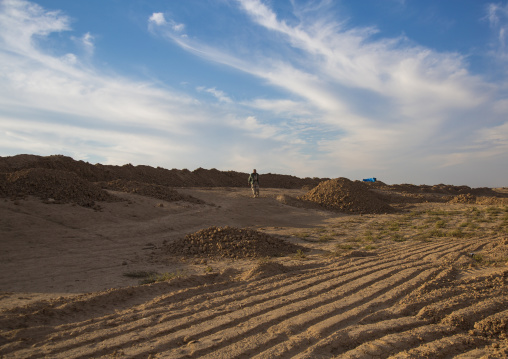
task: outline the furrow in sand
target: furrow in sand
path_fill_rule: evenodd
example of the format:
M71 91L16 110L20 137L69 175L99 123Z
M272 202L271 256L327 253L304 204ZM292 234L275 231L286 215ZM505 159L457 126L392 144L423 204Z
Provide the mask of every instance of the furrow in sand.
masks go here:
M366 316L393 305L399 299L434 275L439 270L435 268L420 268L408 273L404 276L398 278L395 276L383 283L384 289L369 297L367 301L363 300L353 305L345 306L346 303L341 303L342 310L336 311L327 317L319 320L310 321L300 333L291 335L289 341L286 339L280 343L271 347L258 356L259 358L270 357L290 358L296 355L310 347L320 348L328 342L327 338L344 328L357 324ZM367 292L363 295L367 296Z
M219 307L225 303L242 301L246 298L250 299L243 306L254 305L262 301L269 301L281 294L275 291L272 295L266 296L265 293L269 292L270 287L264 288L256 283L250 288L234 286L224 291L217 291L219 295L213 297L208 291L204 294L195 296L189 302L183 301L153 308L147 312L143 304L143 318L139 318L138 310L134 308L129 313L121 312L116 315L122 319L120 323L115 322L115 318L111 315L89 324L85 324L82 329L77 322L73 328L65 325L65 329L54 333L45 340L40 341L37 346L45 346L46 350L51 348L53 353L64 350L68 350L78 346L93 343L99 338L103 340L142 329L155 323L165 323L189 315L183 309L191 306L197 311L205 310L211 307ZM293 279L294 289L290 284L284 287L285 295L301 292L310 287L336 278L336 274L339 270L343 279L347 273L357 272L369 266L369 262L362 264L349 270L342 270L346 265L335 266L331 269L312 272L312 277L306 281L299 278ZM178 293L173 300L185 298L185 293ZM32 357L37 357L46 354L34 352L32 347ZM169 303L166 297L163 301L156 300L157 303ZM373 271L384 266L369 267ZM198 296L201 306L196 308ZM80 341L73 340L76 336L80 336ZM260 296L259 300L252 300L256 296ZM226 292L231 292L233 297L227 295ZM316 282L315 276L322 278ZM320 273L326 273L324 278ZM213 289L219 289L215 284ZM224 315L221 313L211 316ZM258 290L253 292L252 287ZM325 287L325 291L331 287ZM173 314L167 314L170 310ZM152 308L154 303L149 304ZM336 285L345 284L342 282Z
M428 321L421 320L414 317L400 317L397 318L364 325L352 325L335 332L315 345L311 345L309 348L302 352L293 356L293 358L304 359L310 359L324 357L329 358L329 357L344 353L366 343L369 343L391 334L404 332L409 330L427 325Z
M398 252L387 252L383 255L390 258L417 260L424 262L432 262L434 263L438 261L442 258L453 253L464 254L470 246L475 244L462 241L452 241L445 243L431 243L420 246L416 249L407 246L407 250L402 250Z
M362 285L355 284L326 293L319 297L311 298L305 301L289 305L256 318L242 322L242 327L230 328L213 334L222 338L222 342L209 346L211 337L197 336L199 342L194 344L191 348L179 348L163 354L170 357L190 356L195 358L199 357L222 358L250 357L277 344L286 340L288 336L292 336L305 330L314 324L369 302L387 291L387 285L400 282L405 282L418 275L418 268L398 268L394 270L387 270L371 275L372 279L365 282L365 277L358 280Z
M136 331L147 326L147 323L151 324L164 322L166 318L154 318L152 317L159 315L161 310L167 313L168 309L163 307L159 311L159 313L155 313L151 314L147 313L143 313L145 314L142 320L139 320L135 323L129 323L128 328L120 325L120 327L116 333L111 333L111 327L116 325L114 322L114 318L108 318L104 326L103 332L107 332L109 334L103 334L100 329L97 328L97 323L92 324L90 329L91 335L87 338L83 338L83 335L80 335L84 342L80 343L73 340L69 343L55 342L55 339L57 339L58 335L54 335L49 339L52 344L48 345L51 347L57 344L62 344L61 349L53 348L56 350L65 350L62 348L68 347L68 349L78 346L93 343L99 338L102 340L109 338L113 338L119 335L118 332L125 330L128 332L122 334L127 334L130 332ZM74 337L81 334L76 332L81 330L75 328L74 330L68 330L70 337ZM357 266L359 267L352 269L355 270L360 270L362 266L367 266L372 261L362 261L365 262ZM241 289L234 286L234 288L229 288L228 291L234 291L242 293L244 288ZM211 297L209 293L204 292L203 296L207 298ZM186 317L186 313L180 313L179 317ZM389 258L382 261L389 262L394 260ZM186 306L190 303L182 303L182 306ZM322 282L329 280L329 278L325 278ZM253 293L248 293L249 297L251 297ZM122 322L126 322L125 318L123 318ZM134 312L133 316L135 319L136 315ZM215 284L214 288L217 289L217 286ZM38 354L31 352L36 356ZM267 300L271 300L270 296ZM63 337L66 335L61 335L59 336ZM45 354L39 353L43 356ZM339 267L345 266L344 264ZM394 258L400 258L399 256ZM297 290L302 290L300 289L294 289ZM194 298L196 301L196 296ZM48 352L45 350L46 354ZM270 289L265 290L269 291Z
M456 334L451 336L438 339L421 345L412 349L403 351L395 354L389 357L390 359L425 358L441 359L442 358L452 358L459 354L485 344L488 342L485 339L464 334ZM363 355L378 352L378 348L374 347L371 351L368 347ZM360 358L358 354L353 355L349 354L342 356L346 359L351 358Z
M66 337L73 338L79 335L84 335L88 332L97 333L102 327L108 330L125 322L130 324L139 322L139 312L143 310L143 319L159 315L167 314L168 310L175 312L188 307L205 303L216 293L221 293L214 298L219 298L231 294L236 294L238 298L251 296L253 288L259 293L269 293L281 285L271 278L258 281L261 285L251 286L242 281L235 282L230 280L218 283L210 284L193 288L182 289L170 294L161 295L150 301L134 307L127 311L117 312L79 322L66 323L56 326L52 333L49 324L68 321L70 316L65 312L84 311L95 313L99 306L99 311L108 304L117 304L120 299L118 294L122 295L125 291L127 295L145 294L146 290L159 293L161 285L170 286L165 283L158 283L154 285L116 290L100 295L101 300L100 305L95 305L97 298L90 300L83 299L75 300L60 306L55 305L51 308L45 308L43 313L34 306L23 308L21 315L47 323L42 327L23 329L22 321L17 331L22 335L30 337L37 332L47 333L48 341L54 343L55 339L61 340ZM295 278L285 278L285 283L300 282L306 271L297 270L289 274ZM15 322L6 318L4 327L16 328ZM337 268L330 269L328 265L326 270L320 269L317 273L330 272L335 272ZM146 320L139 325L131 325L131 331L145 325ZM120 323L114 323L118 318L122 319ZM195 310L207 309L199 307ZM42 344L44 344L44 338L41 338ZM310 277L311 273L304 276Z
M37 346L46 346L46 351L50 346L54 351L68 350L78 346L93 343L99 339L103 340L143 329L150 325L169 322L189 315L185 308L193 307L193 312L198 312L213 308L217 312L209 318L225 314L219 310L221 306L234 302L245 301L244 306L254 305L261 301L268 301L281 294L277 291L281 282L287 283L284 289L286 295L296 292L303 292L306 288L335 279L338 269L342 275L357 271L358 269L346 271L341 270L347 265L337 267L331 269L314 271L311 277L318 276L322 278L319 282L307 275L303 276L295 273L296 278L291 278L279 281L274 281L272 276L271 283L263 279L264 285L242 283L240 288L235 285L232 289L222 290L214 285L214 292L203 289L203 294L196 295L189 297L189 291L184 290L174 295L165 296L164 300L156 300L158 306L154 307L154 302L133 308L127 312L120 312L115 315L111 315L84 323L76 323L72 326L64 325L59 328L44 340L40 340ZM34 358L45 354L37 353L37 349L32 348ZM81 337L79 341L73 340L77 336ZM275 288L270 284L277 283ZM139 317L142 310L143 318ZM302 277L307 277L307 280L302 280ZM25 329L25 336L29 334ZM255 296L259 300L253 300ZM147 311L146 307L152 308ZM190 291L194 295L195 291ZM15 346L11 350L16 350Z
M461 240L457 241L451 240L444 244L443 245L442 250L434 250L424 253L417 259L424 261L436 262L452 254L459 256L467 253L472 247L475 248L477 247L476 243L472 242L466 242Z
M474 324L474 332L479 335L487 337L498 337L506 339L508 332L508 309L505 309L494 314L490 315ZM508 340L506 343L508 347Z
M168 308L166 308L160 305L161 300L157 300L150 305L157 306L154 310L154 313L144 313L143 319L138 320L136 323L129 323L127 327L120 325L118 329L120 332L124 330L128 332L134 332L156 323L160 323L164 326L166 319L172 320L176 318L164 318L156 317L162 312L167 311ZM117 333L110 334L111 326L118 325L113 322L115 315L113 315L104 320L103 336L97 329L97 323L90 324L89 332L92 334L88 339L84 338L85 342L78 343L76 340L73 344L69 343L56 342L56 344L63 344L60 349L53 348L58 352L59 350L64 350L65 347L71 348L90 344L96 342L98 337L102 340L108 337L113 338L119 334ZM378 262L382 261L385 263L390 263L398 259L399 261L401 257L406 258L414 256L416 252L420 253L428 251L438 251L443 249L440 247L450 247L449 244L441 246L426 245L416 251L414 250L409 253L402 251L406 254L403 256L397 256L383 259L377 258ZM80 328L80 323L76 323L74 329L67 328L69 335L73 336L80 335L83 329L86 331L88 329ZM351 270L359 270L359 267L363 267L367 266L375 260L366 260L363 258L360 260L356 260L358 267ZM227 291L231 293L244 293L242 286L228 286ZM202 296L208 298L210 297L210 288L202 290ZM36 355L32 357L36 357L40 355L44 356L49 352L45 350L38 355L32 350L32 354ZM199 296L193 296L194 304L190 304L192 305L196 304L196 301L202 301L204 298L196 298ZM176 316L182 318L187 318L187 313L183 312ZM269 287L264 289L266 294L274 290ZM58 339L58 334L50 338L54 344L54 339ZM328 270L333 276L333 272L338 270L333 268ZM248 293L242 298L252 297L252 293ZM221 292L220 287L215 287L218 289L212 292ZM309 277L312 275L311 271L304 276ZM205 305L202 309L206 310L210 307ZM219 313L213 317L224 315L224 313ZM137 339L131 337L131 342L135 342ZM170 299L165 297L164 301L173 301ZM300 278L295 278L294 282L300 281ZM325 282L329 280L328 277L321 282ZM136 317L136 313L132 313L134 319ZM296 291L300 291L304 289L293 289ZM453 248L447 248L452 251L456 249ZM346 264L339 266L345 268ZM123 318L122 322L126 322L125 318ZM266 300L271 300L271 295L268 299ZM63 333L61 337L66 336ZM229 299L225 299L222 301L226 301ZM105 333L109 331L109 335Z
M194 288L181 290L170 295L173 299L173 306L159 308L155 311L149 312L144 311L144 305L139 305L126 311L120 311L97 318L54 326L54 330L50 331L51 326L47 324L41 326L39 331L47 333L45 338L40 338L38 343L34 346L62 344L66 339L73 339L78 336L86 341L89 340L94 341L100 331L106 332L115 327L121 326L128 327L127 331L137 330L147 325L146 317L155 317L162 314L167 314L167 310L170 309L175 318L188 315L180 309L196 304L193 300L201 296L200 302L203 303L208 295L211 288L218 292L226 287L245 285L241 283L235 283L228 281L218 285L202 286L198 291ZM93 311L96 306L89 302L81 300L71 302L57 308L46 310L42 313L36 310L23 315L27 318L38 318L45 314L49 322L68 320L69 314L75 311ZM100 296L109 303L102 302L102 307L117 300L118 295L117 290ZM21 328L17 329L18 337L26 337L34 334L38 327L25 329ZM154 286L132 288L128 289L142 293L146 290L153 290L166 283L158 283ZM184 298L188 298L187 303L181 304ZM139 312L143 312L143 318L140 318ZM123 293L126 289L120 289L118 292ZM36 349L32 357L37 357ZM45 322L46 318L42 317L40 321ZM24 344L22 339L20 345Z
M308 284L302 287L291 289L285 293L274 293L272 297L268 298L264 294L247 298L243 302L231 300L231 304L223 308L215 307L216 311L212 315L201 312L189 313L189 316L183 317L178 320L155 323L135 333L124 333L118 328L117 336L109 344L107 338L101 338L89 339L88 342L101 341L101 347L88 348L83 354L83 348L61 352L62 357L78 357L90 355L101 355L106 354L105 350L112 352L119 349L129 352L125 347L134 346L139 342L139 338L149 338L154 341L162 337L168 343L164 345L170 347L179 346L186 336L188 341L193 340L195 336L213 335L214 332L226 328L233 328L250 318L254 318L286 306L290 303L295 305L299 302L323 293L328 293L333 289L343 286L351 282L359 280L365 283L354 286L353 291L361 287L371 285L377 278L365 282L364 276L368 274L374 274L382 268L373 267L365 272L352 271L349 275L336 276L326 281L321 281L311 289L303 297L301 292L309 288ZM207 327L195 335L188 328ZM384 270L388 275L397 270L391 269L393 265L383 265L390 268ZM51 352L56 355L56 350ZM144 352L141 356L148 354Z
M451 302L456 304L455 309L446 309L449 315L445 317L446 313L439 316L445 319L440 322L450 328L457 328L452 332L461 331L467 331L475 328L480 335L489 336L498 336L508 325L508 321L504 320L506 313L502 311L508 304L508 299L505 295L500 297L490 298L493 292L484 292L481 296L474 293L470 293L468 298L465 298L462 289L450 297L444 296L440 298L434 298L436 308L440 308L446 306L446 302ZM337 343L343 342L344 334L340 331L331 335L306 351L302 357L307 358L317 357L317 353L329 353L333 351L335 354L342 353L339 349ZM408 315L407 310L400 310L396 307L391 306L388 311L382 310L363 319L359 323L368 323L365 325L377 325L376 317L382 322L387 319L394 320L398 320L404 314ZM423 323L428 323L441 320L431 316L419 314L413 320L419 320ZM384 353L390 353L390 347L385 346L379 350ZM355 339L354 347L364 344ZM366 344L367 346L375 347L381 345L377 341L376 344ZM369 340L380 338L374 334ZM348 346L342 346L342 349L348 349ZM481 302L481 297L487 298ZM455 284L451 284L452 288L455 288ZM488 282L485 286L489 287ZM446 272L444 277L447 277Z
M330 343L330 346L326 348L327 357L336 357L352 359L363 358L394 358L401 354L425 344L431 342L456 335L457 331L453 328L444 325L436 324L428 324L400 332L385 334L378 338L372 338L375 340L368 340L358 343L352 348L348 348L347 343L343 343L338 341ZM314 352L309 351L297 357L299 359L309 359L317 357ZM417 356L408 356L401 356L401 358L420 358Z
M453 312L445 317L441 323L457 327L463 330L469 330L474 328L475 323L495 314L502 312L508 307L508 296L505 296L497 298L492 298L479 302L473 304L467 307Z
M469 242L460 241L459 245L459 249L455 252L455 256L449 260L455 260L461 255L472 252L476 251L483 246L475 241L467 241ZM450 252L436 252L434 253L430 253L421 258L421 260L426 261L437 261L447 257L449 257ZM455 240L450 240L453 241Z
M479 335L483 335L487 337L499 335L508 328L508 311L502 311L508 304L508 298L505 296L498 298L490 298L490 293L484 293L483 297L488 299L478 302L480 298L472 294L470 300L463 298L457 298L456 303L462 303L459 307L460 309L453 311L440 322L450 327L455 327L463 331L467 331L474 328ZM317 353L330 353L333 349L336 354L338 352L337 345L338 342L344 342L344 335L340 330L337 334L335 333L308 349L302 357L307 358L313 358L318 356ZM365 325L379 325L374 319L377 317L397 321L404 317L396 314L397 309L387 315L382 309L379 314L374 312L371 317L358 323L368 323ZM436 318L429 318L419 315L415 317L411 317L415 321L422 323L430 323ZM355 346L363 344L356 338L353 342ZM369 341L377 338L380 336L373 333ZM437 299L436 306L439 307L443 304ZM389 349L385 348L380 352L384 351L389 354ZM456 297L460 297L460 293L456 293ZM347 327L347 334L351 328ZM379 333L384 335L382 331ZM347 349L347 345L343 348Z

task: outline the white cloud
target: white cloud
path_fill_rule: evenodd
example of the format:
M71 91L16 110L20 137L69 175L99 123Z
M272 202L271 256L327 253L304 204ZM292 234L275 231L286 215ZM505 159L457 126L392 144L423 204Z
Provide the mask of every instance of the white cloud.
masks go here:
M116 128L98 130L94 128L87 128L79 125L43 122L32 120L19 121L19 119L2 117L2 131L0 135L2 144L0 147L22 148L30 153L49 155L63 152L68 153L78 159L87 160L91 158L103 158L103 163L114 164L136 163L141 164L148 162L152 164L163 163L167 155L173 153L183 153L194 152L193 146L183 141L169 141L161 136L120 131Z
M201 92L206 92L211 94L221 102L227 103L231 103L233 102L231 98L227 96L224 92L215 88L207 88L200 86L201 87L197 87L197 90Z
M88 54L93 54L95 45L94 46L94 42L95 38L88 32L82 37L82 42L85 49Z
M154 13L150 16L149 21L151 23L153 23L159 26L166 24L166 22L165 17L163 13Z
M166 19L164 14L162 13L153 13L150 17L148 21L149 23L149 27L153 30L155 30L153 26L154 25L160 28L168 28L172 31L176 33L182 33L185 29L185 25L181 23L178 23L171 19L167 20ZM185 34L181 35L185 37Z

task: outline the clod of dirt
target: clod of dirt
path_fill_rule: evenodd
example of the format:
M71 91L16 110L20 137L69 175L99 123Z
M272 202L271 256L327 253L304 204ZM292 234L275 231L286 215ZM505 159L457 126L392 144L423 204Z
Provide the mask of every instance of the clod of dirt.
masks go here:
M303 196L298 197L298 199L317 203L326 209L337 210L342 212L371 214L380 213L391 213L396 210L382 200L363 183L358 181L354 182L346 178L338 178L323 182Z
M203 204L203 201L188 195L182 195L175 190L169 187L161 185L119 179L113 181L105 182L101 182L101 187L112 190L137 194L171 202L176 201L185 201L194 203ZM163 208L163 205L159 206Z
M256 258L278 256L282 256L295 253L299 250L306 250L305 248L291 243L279 238L264 233L249 229L241 229L233 227L219 227L213 226L188 235L183 238L174 242L164 244L162 249L163 253L179 256L210 257L241 258Z
M504 312L497 313L474 324L475 332L488 337L493 337L500 336L501 339L505 339L508 338L508 310L502 311Z
M117 197L109 194L98 186L80 178L76 173L59 170L39 168L32 168L2 175L2 179L0 182L0 197L22 197L28 195L32 195L45 200L49 203L57 202L62 203L76 203L82 206L91 207L95 205L94 201L120 201Z

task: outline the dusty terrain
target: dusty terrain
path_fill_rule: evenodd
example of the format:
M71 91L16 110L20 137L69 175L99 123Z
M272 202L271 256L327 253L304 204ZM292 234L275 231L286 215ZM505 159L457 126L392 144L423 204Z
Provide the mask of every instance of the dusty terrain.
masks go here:
M321 181L319 198L294 178L279 188L261 188L261 198L252 198L249 187L165 187L159 183L146 184L141 178L122 178L122 183L110 178L87 178L81 173L38 172L38 176L10 164L0 182L0 246L0 356L7 358L90 358L94 357L179 358L508 358L508 206L507 189L476 189L436 186L389 186L379 183L366 188L343 179L332 182ZM252 243L262 242L263 246L244 250L230 239L244 236ZM85 194L62 182L37 179L66 178L87 188ZM375 201L376 213L369 213L364 201ZM326 201L340 201L340 205L326 205ZM81 185L73 176L87 181Z

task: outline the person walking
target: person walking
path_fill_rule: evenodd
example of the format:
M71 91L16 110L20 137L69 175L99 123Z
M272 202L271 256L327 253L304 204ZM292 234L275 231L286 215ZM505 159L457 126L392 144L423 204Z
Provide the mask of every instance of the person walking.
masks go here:
M257 169L253 169L253 173L251 173L248 179L248 182L251 186L253 194L254 199L255 198L259 197L259 175L256 170Z

